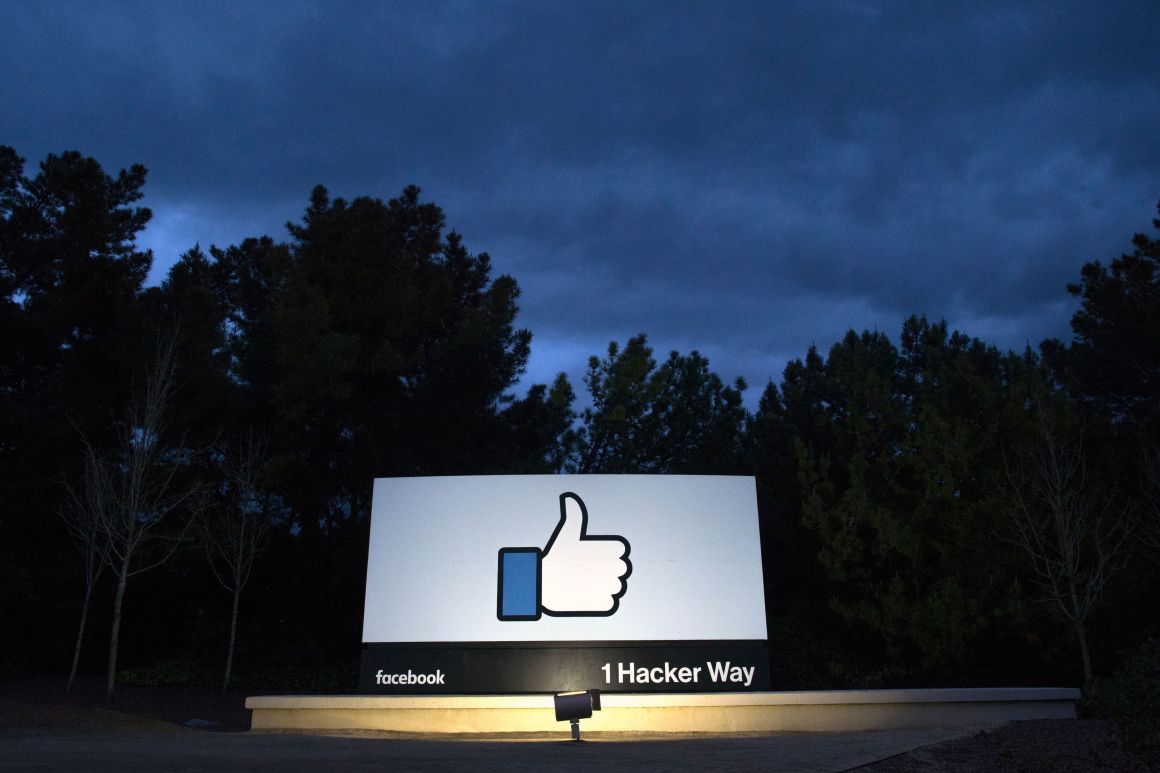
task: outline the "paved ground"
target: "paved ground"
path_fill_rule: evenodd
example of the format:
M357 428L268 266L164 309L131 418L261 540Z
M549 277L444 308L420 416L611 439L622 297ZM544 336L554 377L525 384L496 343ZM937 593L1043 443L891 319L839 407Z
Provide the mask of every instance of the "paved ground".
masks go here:
M567 727L558 735L524 736L517 740L482 738L447 740L366 732L337 734L225 733L179 728L88 730L0 728L0 771L91 771L95 773L130 771L310 771L457 770L488 771L551 770L614 773L618 771L673 770L845 771L920 747L976 732L979 727L933 728L851 733L785 733L759 736L665 737L594 733L577 745L567 740Z

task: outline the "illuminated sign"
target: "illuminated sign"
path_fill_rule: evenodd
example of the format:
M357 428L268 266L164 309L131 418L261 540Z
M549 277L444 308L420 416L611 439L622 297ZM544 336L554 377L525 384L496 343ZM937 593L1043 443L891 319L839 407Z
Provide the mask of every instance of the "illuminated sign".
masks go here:
M768 682L763 584L754 479L745 477L612 475L550 476L409 477L375 480L363 629L364 653L361 686L366 692L513 692L600 688L613 691L762 689Z

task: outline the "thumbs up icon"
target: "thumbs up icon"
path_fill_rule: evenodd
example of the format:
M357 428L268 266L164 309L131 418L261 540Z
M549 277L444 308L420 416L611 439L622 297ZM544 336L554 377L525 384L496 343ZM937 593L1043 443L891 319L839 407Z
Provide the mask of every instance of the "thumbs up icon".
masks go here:
M620 597L627 591L626 580L631 573L630 546L624 537L612 535L587 535L588 515L584 502L576 494L568 492L560 495L560 520L543 550L533 547L501 548L499 554L497 617L503 621L527 621L540 619L542 614L553 616L610 616L617 611Z

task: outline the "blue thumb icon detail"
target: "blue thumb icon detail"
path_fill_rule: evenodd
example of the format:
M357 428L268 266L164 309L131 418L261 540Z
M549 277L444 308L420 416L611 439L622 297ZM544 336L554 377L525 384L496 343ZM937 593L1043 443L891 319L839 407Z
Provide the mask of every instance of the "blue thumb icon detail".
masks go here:
M500 621L530 621L539 620L542 614L541 601L541 565L542 551L538 548L502 548L499 552L498 601L497 616Z

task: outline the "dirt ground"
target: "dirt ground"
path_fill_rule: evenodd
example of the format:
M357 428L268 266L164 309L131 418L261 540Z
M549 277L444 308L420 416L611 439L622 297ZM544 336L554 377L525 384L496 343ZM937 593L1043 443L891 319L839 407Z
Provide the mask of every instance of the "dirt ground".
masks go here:
M1077 773L1091 771L1160 771L1160 759L1149 759L1127 752L1114 736L1106 722L1099 720L1029 720L1009 723L991 732L981 732L972 736L922 748L856 769L860 773L992 773Z
M79 681L69 696L63 694L63 680L0 682L0 735L75 733L121 730L166 732L186 727L215 732L239 732L249 730L249 713L244 707L245 695L202 688L117 686L112 706L106 703L101 679L86 679ZM1010 723L997 729L914 750L855 769L863 773L915 773L929 771L985 773L995 771L1018 773L1089 771L1160 771L1160 759L1144 759L1125 750L1105 722L1094 720L1037 720Z
M249 711L244 708L245 695L204 688L116 686L112 705L106 701L104 680L97 678L82 678L77 681L69 695L64 694L65 680L51 679L0 683L0 729L82 730L86 729L165 729L185 725L202 729L229 732L246 731L250 726Z

